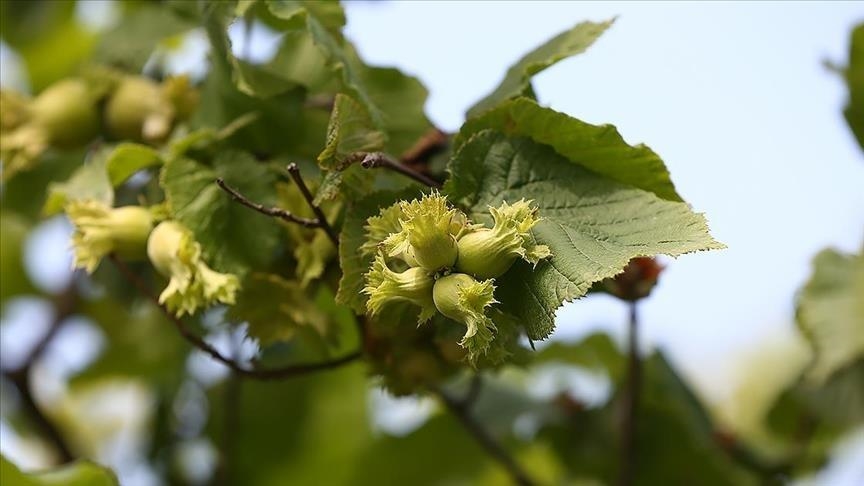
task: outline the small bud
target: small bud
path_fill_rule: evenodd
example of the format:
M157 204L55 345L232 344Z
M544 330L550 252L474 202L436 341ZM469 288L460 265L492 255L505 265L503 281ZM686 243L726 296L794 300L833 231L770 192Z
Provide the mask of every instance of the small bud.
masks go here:
M531 207L531 201L521 200L511 205L504 202L497 208L489 207L494 220L494 227L477 229L464 235L458 242L458 260L456 264L457 270L485 279L498 277L507 271L519 257L535 265L541 260L552 255L547 245L537 245L530 230L539 220L536 216L537 209Z
M88 200L70 202L66 207L66 212L75 228L72 238L72 244L74 251L74 268L84 268L89 274L94 271L102 258L110 253L115 253L119 256L130 259L139 259L145 257L148 236L153 226L153 217L148 209L137 206L128 206L117 208L111 208L100 202Z
M192 314L200 307L206 307L217 302L233 305L239 285L237 277L232 274L225 274L214 271L201 259L201 249L190 231L175 221L166 221L161 223L153 230L147 243L147 253L156 270L170 281L159 297L159 302L177 315Z
M467 331L459 344L467 350L469 361L474 362L485 353L494 337L496 327L490 318L485 315L486 308L496 302L494 298L494 287L492 279L479 282L467 274L454 273L440 278L435 282L433 290L433 298L436 308L445 316L467 326Z
M402 214L400 221L402 228L400 232L392 234L382 243L388 256L407 255L414 258L419 266L431 272L450 267L455 263L457 255L456 239L451 232L453 222L458 210L449 207L445 196L434 193L419 200L399 203Z
M436 312L432 298L433 278L427 271L419 267L414 267L400 273L393 271L387 266L383 256L379 254L376 258L370 271L365 275L366 285L363 292L369 296L367 307L371 316L379 314L384 307L392 302L405 301L409 302L420 307L419 324L428 321Z
M612 278L603 280L603 285L608 292L623 300L630 301L636 301L648 296L656 285L660 275L664 268L655 258L647 257L638 257L631 260L621 273Z

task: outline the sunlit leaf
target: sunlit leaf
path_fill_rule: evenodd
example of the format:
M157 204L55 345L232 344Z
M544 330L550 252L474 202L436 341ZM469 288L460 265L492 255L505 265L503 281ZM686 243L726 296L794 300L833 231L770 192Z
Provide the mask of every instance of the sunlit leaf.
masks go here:
M543 339L553 331L555 311L561 304L583 296L593 283L616 274L634 257L661 254L676 256L690 252L724 247L710 236L704 217L695 213L684 203L663 200L652 194L597 175L570 161L549 147L525 138L510 138L499 132L483 131L465 143L451 161L450 170L452 177L444 188L454 202L465 207L472 219L485 222L489 219L488 207L525 198L535 201L542 219L532 231L538 242L549 246L553 256L534 267L524 262L518 263L499 281L497 297L505 310L518 317L525 325L531 339Z

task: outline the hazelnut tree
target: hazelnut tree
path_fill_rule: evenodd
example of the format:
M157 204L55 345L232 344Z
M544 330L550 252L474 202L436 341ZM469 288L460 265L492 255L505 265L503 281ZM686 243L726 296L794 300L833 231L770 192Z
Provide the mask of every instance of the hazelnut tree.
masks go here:
M785 441L768 453L722 430L660 351L639 356L637 306L662 275L656 258L724 248L709 233L706 220L680 197L660 156L644 145L628 145L612 125L593 125L537 103L531 77L562 59L583 53L613 22L582 22L526 54L508 69L498 88L472 106L458 133L443 133L423 114L427 93L420 81L395 69L368 65L342 33L346 16L337 2L243 0L209 1L118 2L119 22L103 33L77 33L66 61L46 69L37 46L73 28L72 2L3 2L3 40L21 53L33 88L31 95L3 88L0 133L3 192L3 304L18 296L38 294L55 308L50 330L20 365L3 373L18 395L15 428L48 444L59 470L29 474L3 459L4 484L116 484L99 434L81 433L88 427L65 402L119 382L135 383L146 397L146 440L137 453L166 482L240 484L404 484L477 483L560 484L594 480L624 484L752 484L810 470L827 453L829 440L805 448L790 423L807 419L811 436L834 439L841 427L860 422L863 407L826 420L818 386L848 391L850 380L860 378L863 346L834 341L861 337L859 309L825 309L824 294L860 296L861 257L825 253L817 259L817 273L801 295L801 326L818 344L844 353L820 355L806 382L782 396L772 413L772 426ZM99 328L106 342L100 356L70 379L66 398L42 403L32 394L33 366L71 316L85 316ZM591 292L610 293L631 309L630 340L623 352L605 335L534 349L554 333L556 309ZM21 246L28 231L45 218L63 214L72 226L73 280L57 295L38 289L22 270ZM367 387L436 400L445 410L403 437L373 434L368 426ZM593 370L607 376L614 390L604 403L591 405L564 393L549 401L530 396L522 383L531 372L552 364ZM209 68L201 78L169 71L165 55L187 35L207 36ZM260 25L279 34L278 47L271 59L255 61L234 52L228 27ZM213 445L217 458L199 475L183 464L183 447L195 439ZM188 369L189 355L215 361L225 375L207 383ZM512 425L521 416L535 424L529 437L514 433ZM850 87L860 88L860 58L847 70ZM847 116L857 124L861 98L854 90ZM29 32L21 26L42 17L42 31ZM177 411L194 401L192 416ZM824 272L847 274L841 282Z

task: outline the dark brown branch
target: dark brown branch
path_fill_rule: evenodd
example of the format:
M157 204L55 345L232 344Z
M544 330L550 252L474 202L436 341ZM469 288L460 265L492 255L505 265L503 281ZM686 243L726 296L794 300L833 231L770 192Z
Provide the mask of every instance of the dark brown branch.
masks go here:
M403 153L400 157L401 162L410 166L428 166L430 158L446 150L449 143L449 135L437 128L433 128L428 131L411 147Z
M320 228L324 230L334 245L338 246L338 236L327 221L326 217L320 207L314 203L314 197L309 190L304 181L300 173L299 167L294 163L287 165L287 171L305 199L316 217Z
M636 444L638 425L639 396L641 392L642 366L639 351L637 302L628 302L629 308L628 353L628 369L625 387L623 391L623 413L621 424L620 462L618 484L622 486L631 486L636 476L637 463L636 452Z
M172 323L185 340L217 361L223 364L239 375L259 380L279 380L307 374L313 372L326 370L335 368L351 362L361 357L362 351L358 349L341 357L317 363L301 364L269 369L249 369L230 358L225 356L195 333L187 328L182 320L169 311L166 307L159 303L158 298L151 292L140 278L121 260L112 254L110 258L121 273L138 291L160 309L163 313Z
M483 426L471 415L471 407L479 389L479 374L472 382L469 392L465 399L456 399L440 388L432 388L433 392L486 452L494 459L504 467L515 483L521 486L531 486L535 483L501 444L497 442Z
M420 172L416 171L385 154L380 152L374 152L365 155L361 161L361 165L366 169L377 168L383 168L397 172L423 184L429 187L436 188L442 188L441 183Z
M268 216L278 218L290 223L297 224L309 228L321 228L322 226L318 219L313 219L300 217L280 208L272 207L268 207L252 201L247 198L234 188L227 184L222 178L217 178L216 183L220 188L231 196L233 200L242 205Z
M4 373L7 379L18 389L24 411L30 418L35 426L50 443L55 447L62 463L70 462L75 459L65 439L59 430L43 412L35 400L30 387L30 375L33 366L43 354L46 348L58 333L66 319L74 313L78 300L78 295L74 285L74 275L69 285L56 299L54 303L55 314L50 326L46 332L24 360L18 369Z

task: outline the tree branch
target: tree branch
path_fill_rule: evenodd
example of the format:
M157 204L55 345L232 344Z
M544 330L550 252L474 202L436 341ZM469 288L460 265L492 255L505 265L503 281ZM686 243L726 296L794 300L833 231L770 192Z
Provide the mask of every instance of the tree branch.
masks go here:
M623 393L623 402L624 406L621 427L620 459L618 485L623 486L631 486L636 476L637 463L636 452L636 442L638 426L638 418L639 396L641 392L642 371L641 360L639 353L638 334L638 319L637 304L634 300L629 303L628 356L628 366L627 379Z
M366 169L379 168L384 168L399 173L408 177L429 187L441 189L442 184L426 175L414 170L385 154L381 152L374 152L365 155L361 161L362 167Z
M49 328L23 361L22 365L18 369L4 373L7 379L16 386L19 392L23 408L41 434L56 448L62 463L70 462L75 459L65 439L60 431L42 411L36 402L31 390L30 376L32 368L62 327L65 320L73 314L77 305L78 297L73 278L69 285L56 299L54 303L55 314Z
M504 467L515 483L521 486L533 486L535 483L508 452L471 414L471 407L478 394L481 381L479 375L474 375L468 393L465 398L461 400L451 396L440 388L432 388L433 392L486 452L495 460Z
M176 316L160 303L157 297L151 293L143 281L121 260L112 254L110 258L122 275L145 297L156 305L171 322L185 340L217 361L223 364L239 375L259 380L279 380L307 374L313 372L332 369L354 361L362 356L362 350L358 349L341 357L326 361L316 363L300 364L268 369L253 369L247 368L234 360L224 355L192 331L187 328L181 319Z
M220 188L231 196L233 200L242 205L268 216L278 218L290 223L297 224L309 228L322 228L321 222L317 219L304 218L295 215L286 210L275 207L268 207L252 201L247 198L234 188L227 184L222 178L218 178L215 182Z
M334 245L338 246L338 236L327 221L326 217L320 207L314 203L314 197L309 190L304 181L300 173L299 168L294 162L287 166L287 171L301 192L317 219L320 228L324 230Z
M430 159L434 156L446 150L449 143L449 135L437 128L433 128L428 131L411 147L403 153L400 157L401 162L410 166L428 166Z

